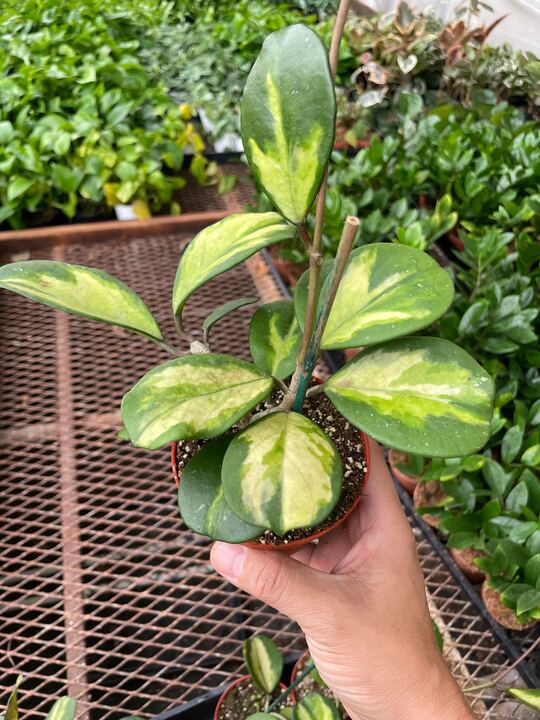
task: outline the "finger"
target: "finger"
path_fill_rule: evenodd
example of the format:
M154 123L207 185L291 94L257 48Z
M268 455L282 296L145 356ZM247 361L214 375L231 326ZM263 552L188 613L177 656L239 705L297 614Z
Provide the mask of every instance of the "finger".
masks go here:
M252 550L240 545L232 545L216 541L211 551L211 562L215 570L235 585L293 619L306 631L319 626L322 618L324 603L319 602L321 597L330 597L333 590L333 577L312 569L280 552Z

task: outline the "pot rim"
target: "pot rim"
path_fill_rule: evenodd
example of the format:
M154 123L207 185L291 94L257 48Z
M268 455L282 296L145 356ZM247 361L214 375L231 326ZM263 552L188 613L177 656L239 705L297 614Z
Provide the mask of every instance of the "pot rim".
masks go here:
M224 701L227 696L232 690L236 686L247 680L252 681L251 675L247 674L230 683L220 696L217 703L214 713L214 720L219 720L219 712ZM281 680L278 686L282 692L288 688ZM290 696L295 703L295 697L294 690L291 690Z

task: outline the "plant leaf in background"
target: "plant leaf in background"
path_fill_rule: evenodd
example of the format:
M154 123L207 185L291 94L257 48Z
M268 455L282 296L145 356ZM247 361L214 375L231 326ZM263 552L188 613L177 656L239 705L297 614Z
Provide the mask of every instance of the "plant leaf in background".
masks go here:
M335 299L322 340L322 349L332 349L363 346L381 342L416 331L427 326L444 314L452 302L454 292L451 277L432 258L420 250L400 245L375 243L352 252Z
M221 481L221 473L223 457L231 439L230 437L222 437L205 444L182 470L182 476L178 491L178 500L180 513L187 526L196 532L214 539L231 543L241 543L261 535L265 529L249 525L236 516L226 502Z
M349 421L379 441L393 448L422 455L453 457L469 454L481 447L489 437L493 391L493 381L483 368L468 354L452 343L438 338L414 337L391 341L384 345L366 349L325 382L325 392L336 407Z
M9 697L6 709L3 720L18 720L19 716L18 709L18 697L17 693L20 685L23 681L23 676L19 675L16 681L15 686Z
M77 704L76 700L67 696L63 696L56 701L46 717L46 720L74 720Z
M325 47L315 32L304 25L296 24L273 33L267 38L247 80L241 105L241 128L245 151L251 168L256 178L277 209L293 223L302 223L318 191L333 145L336 109L335 95Z
M283 671L283 658L281 653L273 641L263 635L259 635L246 640L243 644L243 652L244 658L248 671L256 685L264 691L268 695L274 692L278 685Z
M7 264L0 268L0 287L10 290L54 308L95 320L123 327L154 339L162 339L161 332L154 318L140 297L121 281L101 270L55 261L36 260Z
M226 499L233 511L248 523L269 528L280 536L294 528L311 527L325 519L334 507L340 495L342 479L342 466L341 459L333 443L318 426L304 416L297 413L273 412L250 426L235 436L226 452L222 469L222 479Z
M293 373L301 341L301 332L296 318L294 305L293 301L284 300L266 304L260 307L252 316L249 333L249 342L251 354L256 365L262 370L279 379L285 379Z
M507 691L510 695L529 707L540 712L540 689L509 688Z
M224 303L217 308L206 317L203 323L204 342L207 342L210 329L223 318L229 314L240 308L257 302L258 298L252 297L244 297Z
M317 693L312 693L303 698L294 708L293 715L293 720L341 720L342 716L336 705L332 701Z
M240 263L267 245L294 237L295 229L274 212L266 213L244 213L234 214L204 229L189 243L180 260L173 288L173 310L175 314L179 312L191 294L204 283Z
M213 438L223 433L252 408L267 397L273 387L273 380L251 364L229 356L217 354L206 354L175 359L150 370L122 399L121 414L131 440L135 446L156 449L174 440L198 438Z

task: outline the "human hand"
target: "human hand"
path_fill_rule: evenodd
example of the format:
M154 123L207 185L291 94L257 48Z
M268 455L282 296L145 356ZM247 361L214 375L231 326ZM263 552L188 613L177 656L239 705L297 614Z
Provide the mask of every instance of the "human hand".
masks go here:
M304 631L311 655L321 676L340 700L352 720L468 720L476 718L452 677L436 645L426 600L424 584L412 533L397 496L380 448L371 441L372 468L368 486L359 507L347 521L315 545L308 545L291 557L278 552L265 552L219 542L212 547L211 561L215 569L231 582L296 621Z

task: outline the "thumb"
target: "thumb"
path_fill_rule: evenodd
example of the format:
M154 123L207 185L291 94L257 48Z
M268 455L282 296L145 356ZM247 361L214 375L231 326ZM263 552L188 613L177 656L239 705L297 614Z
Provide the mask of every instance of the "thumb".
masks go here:
M330 596L334 577L309 567L280 552L267 552L246 548L245 546L216 542L212 547L210 560L215 570L232 583L238 587L291 618L304 629L317 625L322 615L322 609L325 605L321 598Z

